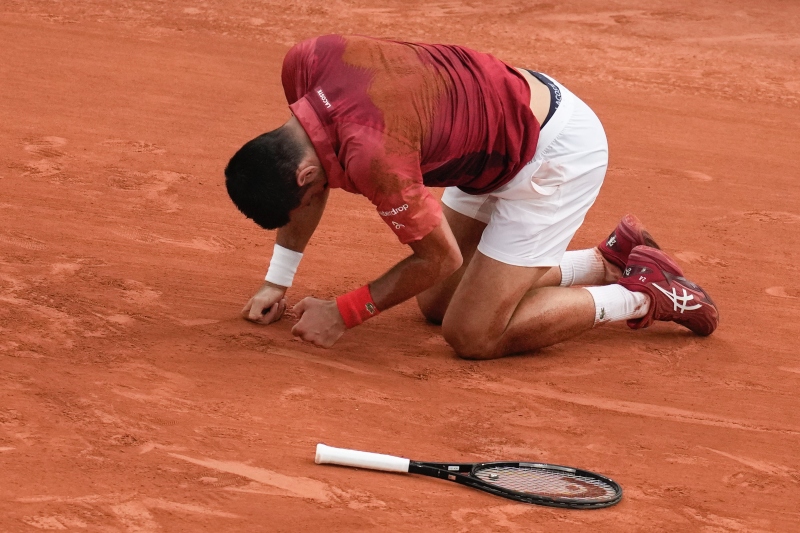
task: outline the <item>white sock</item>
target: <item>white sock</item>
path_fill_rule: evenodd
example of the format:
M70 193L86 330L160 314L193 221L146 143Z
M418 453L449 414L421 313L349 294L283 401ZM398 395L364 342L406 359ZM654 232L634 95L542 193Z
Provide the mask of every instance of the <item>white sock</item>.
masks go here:
M616 321L640 318L646 315L650 306L650 298L644 293L630 291L622 286L617 284L603 286L583 287L592 295L595 305L595 325Z
M563 256L559 266L562 274L561 286L566 287L574 285L599 285L603 283L605 278L605 267L600 251L595 248L585 250L571 251L567 251Z

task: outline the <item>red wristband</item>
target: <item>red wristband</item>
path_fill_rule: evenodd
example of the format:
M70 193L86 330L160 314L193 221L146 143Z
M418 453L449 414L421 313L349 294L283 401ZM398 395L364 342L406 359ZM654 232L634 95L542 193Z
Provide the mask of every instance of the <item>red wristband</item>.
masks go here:
M355 327L370 318L379 314L379 311L373 301L368 285L367 285L336 298L337 307L348 329Z

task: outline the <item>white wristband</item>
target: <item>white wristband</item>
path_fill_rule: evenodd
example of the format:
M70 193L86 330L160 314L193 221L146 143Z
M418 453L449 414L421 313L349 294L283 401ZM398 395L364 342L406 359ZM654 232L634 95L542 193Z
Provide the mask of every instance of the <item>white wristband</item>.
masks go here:
M289 288L292 286L293 279L304 253L294 251L283 247L275 243L273 253L268 271L265 277L265 281Z

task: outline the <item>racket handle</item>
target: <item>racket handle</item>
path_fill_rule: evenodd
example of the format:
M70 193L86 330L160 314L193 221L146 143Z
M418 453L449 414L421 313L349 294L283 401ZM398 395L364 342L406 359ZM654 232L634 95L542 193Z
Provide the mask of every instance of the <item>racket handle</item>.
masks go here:
M319 443L316 449L315 463L320 464L334 464L368 469L398 472L408 472L410 461L409 459L388 455L354 450L332 447Z

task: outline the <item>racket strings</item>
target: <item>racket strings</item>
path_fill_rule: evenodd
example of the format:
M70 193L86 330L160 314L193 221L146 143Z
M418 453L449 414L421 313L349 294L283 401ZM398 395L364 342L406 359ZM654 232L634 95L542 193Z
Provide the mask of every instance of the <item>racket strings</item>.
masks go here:
M481 469L472 474L476 477L487 483L509 490L552 498L567 498L581 500L601 500L617 497L617 491L614 487L600 480L574 473L531 467L523 467L500 466Z

